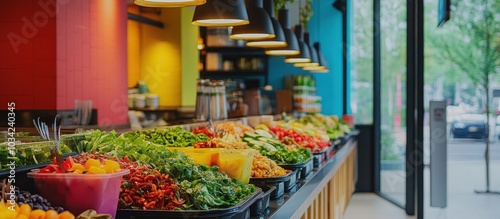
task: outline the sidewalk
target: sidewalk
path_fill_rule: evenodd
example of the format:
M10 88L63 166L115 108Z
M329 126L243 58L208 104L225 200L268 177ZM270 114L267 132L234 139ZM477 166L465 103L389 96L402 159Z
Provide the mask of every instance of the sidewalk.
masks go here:
M485 177L485 161L454 161L448 163L448 207L443 209L430 207L430 190L429 167L424 170L425 184L425 219L467 219L471 218L492 219L496 219L500 218L500 195L490 194L478 194L473 191L477 190L484 190L486 186ZM494 191L500 191L500 161L491 161L490 170L490 189Z

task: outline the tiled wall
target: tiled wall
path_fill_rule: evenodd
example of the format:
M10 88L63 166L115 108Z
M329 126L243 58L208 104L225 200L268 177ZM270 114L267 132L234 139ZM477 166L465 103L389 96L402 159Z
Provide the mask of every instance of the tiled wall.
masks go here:
M119 0L94 1L80 0L63 1L49 0L16 0L14 1L2 1L0 12L0 107L10 101L15 101L17 109L39 110L44 109L74 109L74 99L92 100L99 113L99 125L127 124L127 24L127 1ZM57 14L55 11L57 3Z
M55 2L55 0L43 0L39 1L29 0L18 0L14 1L2 1L2 6L0 9L0 107L6 108L8 102L15 101L17 109L56 109L56 54L55 50L56 42L56 25L55 14L50 10L46 10L37 2Z
M74 99L91 100L99 112L98 121L100 125L123 124L127 122L127 113L128 109L127 94L127 18L126 1L116 0L97 1L73 0L62 6L61 4L57 19L57 109L74 109Z

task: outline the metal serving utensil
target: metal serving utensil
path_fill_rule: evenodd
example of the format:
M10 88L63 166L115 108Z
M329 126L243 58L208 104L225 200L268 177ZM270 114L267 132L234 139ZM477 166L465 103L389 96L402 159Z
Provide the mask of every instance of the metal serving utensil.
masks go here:
M57 163L64 172L63 159L62 155L59 153L60 147L60 140L61 118L57 114L54 120L53 127L54 141L56 145L50 147L51 152L51 156L56 158ZM50 141L50 133L48 129L48 127L44 122L40 122L40 118L36 119L38 120L33 120L34 125L37 130L42 138L48 141Z

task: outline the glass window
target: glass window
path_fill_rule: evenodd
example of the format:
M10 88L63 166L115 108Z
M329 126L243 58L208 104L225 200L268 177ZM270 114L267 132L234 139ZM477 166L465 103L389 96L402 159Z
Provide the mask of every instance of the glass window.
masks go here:
M354 115L356 124L373 124L373 0L360 0L358 1L353 1L352 19L351 58L351 62L352 64L350 73L352 78L351 93L351 108Z

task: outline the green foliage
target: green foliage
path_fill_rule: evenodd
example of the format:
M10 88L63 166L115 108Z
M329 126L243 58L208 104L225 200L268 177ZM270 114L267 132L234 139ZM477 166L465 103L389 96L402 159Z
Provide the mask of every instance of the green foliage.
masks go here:
M286 9L285 8L286 3L292 3L295 1L293 0L274 0L274 2L275 12L276 12L282 9Z
M308 23L311 18L313 14L312 4L312 0L305 0L305 5L300 7L300 15L299 19L300 25L301 23L305 30L307 30L308 26ZM302 0L300 0L301 2L302 4Z
M468 79L472 84L481 88L485 91L488 89L492 81L497 81L499 72L495 68L499 65L500 53L498 47L498 34L500 31L500 17L498 12L500 11L500 2L492 0L465 0L463 1L458 1L453 9L452 19L441 28L435 30L431 30L434 34L427 37L432 46L425 48L432 51L437 50L435 57L445 63L441 63L441 67L449 78L458 82L464 79ZM434 75L441 72L428 72Z
M381 160L386 161L396 161L401 159L401 155L400 150L397 146L393 135L390 131L386 130L382 130L381 141Z

